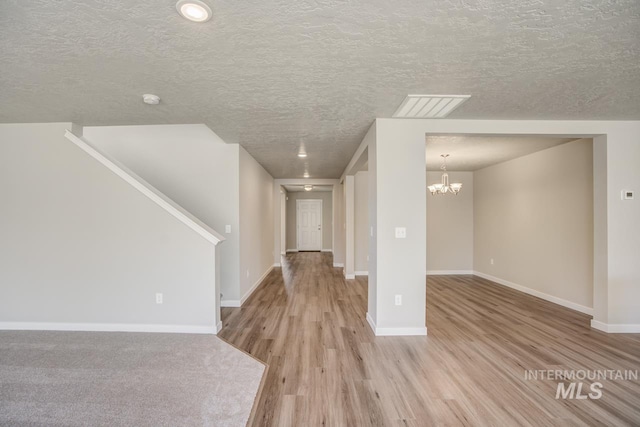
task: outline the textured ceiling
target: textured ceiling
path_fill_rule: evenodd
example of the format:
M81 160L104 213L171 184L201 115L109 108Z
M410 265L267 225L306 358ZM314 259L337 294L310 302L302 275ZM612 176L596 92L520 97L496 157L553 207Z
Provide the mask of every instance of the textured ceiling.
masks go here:
M516 136L427 136L426 141L426 162L428 171L439 171L442 164L441 154L451 154L447 161L447 170L454 171L473 171L549 148L575 140L574 138L529 137Z
M204 25L187 22L176 13L174 0L67 0L1 0L0 5L0 122L72 121L85 125L204 123L229 143L240 143L276 178L302 177L306 166L312 178L338 178L375 117L389 117L408 93L472 94L472 98L449 118L536 119L640 119L640 2L636 0L518 0L399 0L342 0L254 1L206 0L213 10L213 19ZM156 93L163 101L155 108L141 103L142 93ZM295 156L301 143L310 155L303 161Z
M313 189L309 191L312 192L330 192L334 189L332 185L313 185ZM302 192L307 191L304 189L304 185L283 185L287 192Z

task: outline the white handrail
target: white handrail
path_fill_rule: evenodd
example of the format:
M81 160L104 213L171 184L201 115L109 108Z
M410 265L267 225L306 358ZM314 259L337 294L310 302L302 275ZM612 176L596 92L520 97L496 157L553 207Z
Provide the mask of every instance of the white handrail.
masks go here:
M165 210L170 214L195 231L204 238L215 245L225 240L224 237L215 231L163 194L158 190L117 161L111 158L98 150L82 138L77 136L67 129L64 136L92 157L98 161L122 179Z

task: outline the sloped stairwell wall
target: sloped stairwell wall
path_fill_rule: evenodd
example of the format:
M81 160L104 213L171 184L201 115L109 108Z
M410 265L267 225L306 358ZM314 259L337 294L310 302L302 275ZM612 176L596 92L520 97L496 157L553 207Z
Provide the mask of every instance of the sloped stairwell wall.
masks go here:
M182 124L178 125L153 125L85 127L83 131L86 138L90 143L120 162L215 230L222 232L226 240L220 247L222 306L239 306L260 283L273 266L273 193L273 178L238 144L227 143L204 124Z
M2 329L47 329L188 332L216 333L219 321L216 279L215 246L65 138L65 130L72 127L71 123L0 125L0 324ZM158 292L162 294L162 304L155 303Z

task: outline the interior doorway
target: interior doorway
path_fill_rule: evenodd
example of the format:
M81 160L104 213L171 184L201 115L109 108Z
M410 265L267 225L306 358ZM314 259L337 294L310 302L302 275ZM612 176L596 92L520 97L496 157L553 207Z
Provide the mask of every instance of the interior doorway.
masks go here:
M297 233L297 249L300 251L318 251L322 250L322 236L323 232L322 227L323 223L322 218L323 208L322 199L298 199L296 203Z

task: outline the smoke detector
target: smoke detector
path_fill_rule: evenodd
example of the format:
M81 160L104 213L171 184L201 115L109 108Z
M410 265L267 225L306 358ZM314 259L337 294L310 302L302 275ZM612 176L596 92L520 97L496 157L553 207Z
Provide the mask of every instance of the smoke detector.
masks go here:
M151 94L144 94L143 97L143 102L150 105L155 105L159 104L160 100L160 99L157 95Z
M472 95L408 95L395 112L392 117L397 118L444 118L466 101Z

